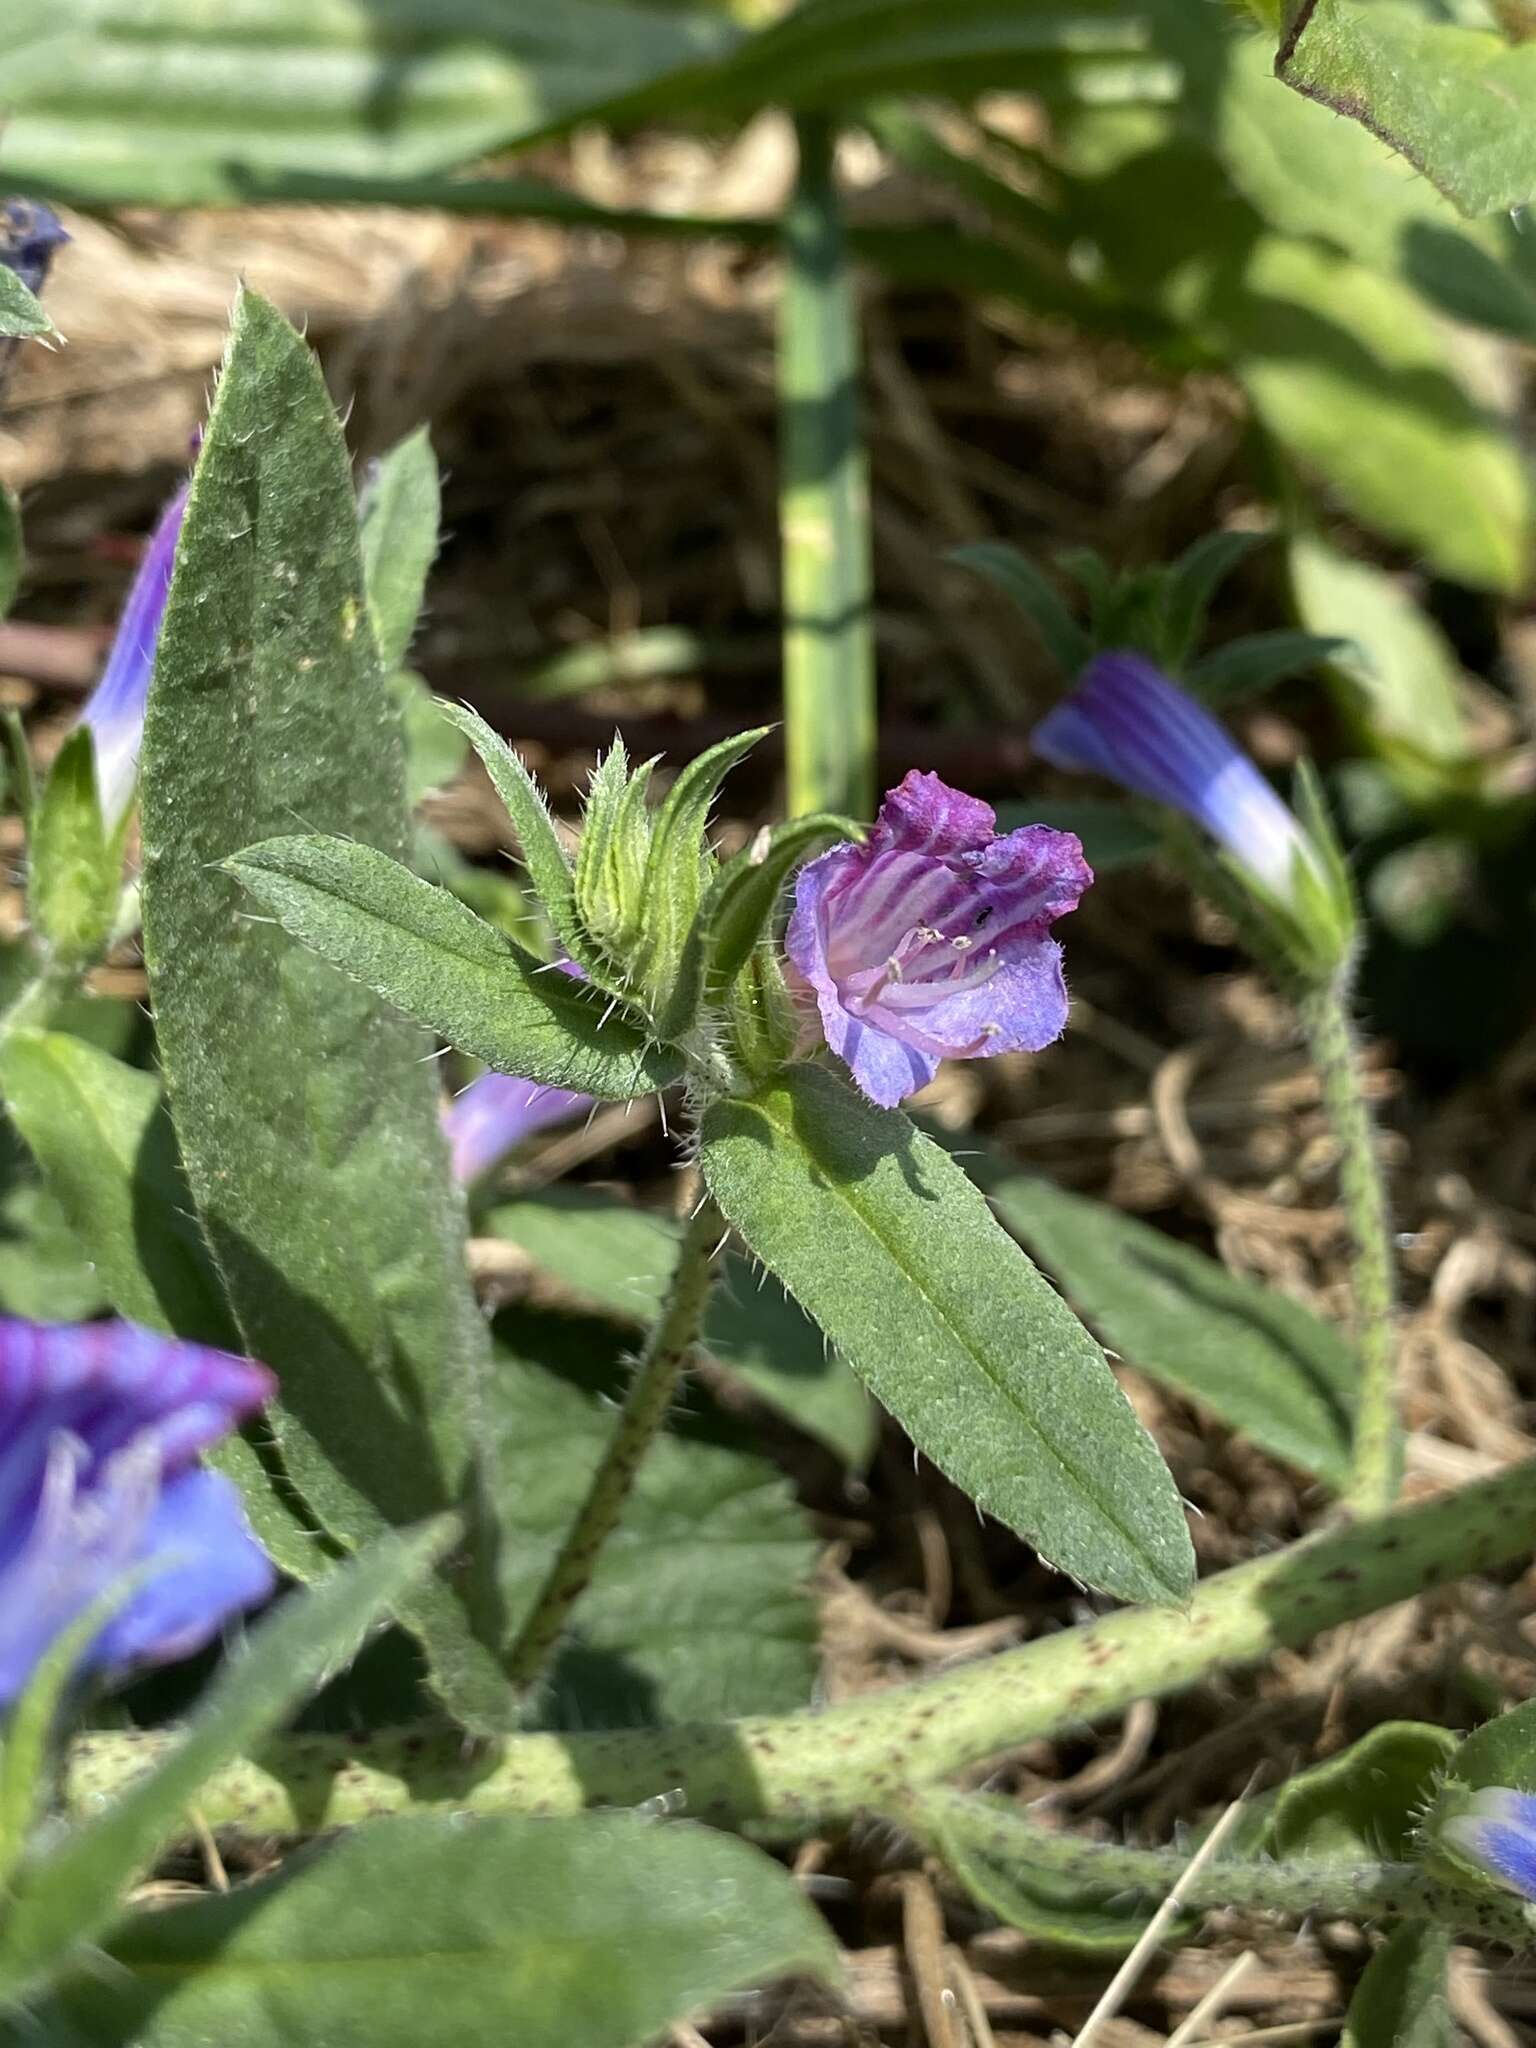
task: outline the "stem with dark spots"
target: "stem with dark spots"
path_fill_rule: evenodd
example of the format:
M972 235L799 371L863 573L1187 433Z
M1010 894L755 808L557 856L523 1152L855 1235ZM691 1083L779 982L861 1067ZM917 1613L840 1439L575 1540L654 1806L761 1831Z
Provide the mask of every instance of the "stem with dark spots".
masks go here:
M1214 1576L1198 1587L1186 1609L1131 1608L924 1681L848 1700L821 1711L656 1729L512 1736L467 1755L458 1731L426 1729L341 1737L287 1737L207 1781L198 1808L209 1824L276 1834L309 1832L408 1808L568 1814L593 1805L634 1806L650 1800L729 1826L763 1823L783 1834L809 1832L863 1810L888 1810L912 1789L998 1756L1021 1743L1121 1712L1138 1699L1165 1695L1467 1575L1528 1558L1536 1546L1536 1460L1450 1494L1353 1527L1331 1530ZM174 1736L103 1732L77 1740L67 1759L64 1794L71 1811L87 1813L158 1758Z

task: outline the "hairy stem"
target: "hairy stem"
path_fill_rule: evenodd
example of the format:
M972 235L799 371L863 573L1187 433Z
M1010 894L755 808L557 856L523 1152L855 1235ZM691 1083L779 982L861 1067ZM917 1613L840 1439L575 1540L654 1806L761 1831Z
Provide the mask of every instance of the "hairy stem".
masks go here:
M913 1789L1038 1737L1121 1711L1139 1698L1163 1695L1461 1577L1527 1557L1536 1545L1536 1460L1448 1495L1357 1526L1328 1531L1205 1580L1183 1610L1129 1609L924 1681L846 1701L822 1711L648 1730L515 1736L468 1753L458 1731L426 1728L349 1738L289 1737L213 1777L198 1796L209 1824L281 1834L307 1832L416 1806L501 1812L571 1813L590 1805L634 1805L653 1800L726 1826L763 1822L785 1833L805 1832L863 1809L888 1810ZM87 1812L162 1754L175 1736L113 1732L81 1737L66 1760L65 1798L75 1812Z
M1398 1406L1393 1254L1389 1214L1377 1157L1371 1116L1361 1088L1358 1052L1349 1016L1349 980L1342 974L1304 998L1301 1009L1313 1057L1321 1077L1326 1109L1340 1152L1340 1186L1354 1247L1351 1269L1356 1343L1361 1369L1347 1505L1362 1516L1385 1513L1396 1500L1402 1477L1402 1445Z
M718 1213L706 1199L695 1212L682 1237L668 1295L649 1334L609 1442L582 1502L507 1659L508 1676L517 1687L529 1687L539 1678L579 1596L588 1585L601 1552L618 1523L644 1457L663 1426L700 1327L713 1280L712 1256L722 1229Z
M1178 1885L1183 1903L1196 1910L1246 1909L1301 1918L1314 1914L1349 1918L1402 1917L1428 1919L1466 1934L1525 1948L1532 1937L1524 1906L1517 1899L1445 1884L1419 1865L1393 1862L1349 1863L1336 1860L1273 1860L1263 1855L1221 1854L1199 1867L1180 1850L1138 1848L1087 1839L1043 1827L1010 1801L934 1787L891 1815L963 1864L977 1853L1022 1873L1046 1871L1118 1896L1127 1892L1160 1899Z

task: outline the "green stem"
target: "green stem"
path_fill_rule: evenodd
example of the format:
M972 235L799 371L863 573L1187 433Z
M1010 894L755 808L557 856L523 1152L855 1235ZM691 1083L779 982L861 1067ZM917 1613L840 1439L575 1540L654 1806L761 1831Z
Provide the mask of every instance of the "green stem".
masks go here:
M1343 972L1302 999L1301 1010L1313 1057L1321 1078L1325 1105L1340 1153L1340 1186L1354 1247L1351 1269L1356 1343L1361 1369L1347 1505L1360 1515L1383 1514L1394 1505L1401 1482L1403 1455L1398 1409L1394 1263L1389 1213L1377 1156L1372 1119L1360 1085L1360 1064L1349 1012L1349 977Z
M1436 1500L1315 1537L1206 1580L1184 1610L1128 1609L926 1681L850 1699L823 1711L649 1730L515 1736L467 1755L458 1731L424 1729L381 1733L364 1738L290 1737L212 1777L199 1795L199 1810L211 1824L279 1834L312 1831L414 1806L504 1812L571 1813L590 1805L635 1805L654 1799L725 1826L767 1822L784 1832L807 1832L863 1809L887 1810L916 1787L996 1756L1026 1741L1122 1711L1139 1698L1160 1696L1464 1576L1528 1557L1536 1544L1536 1460ZM163 1753L175 1736L113 1732L81 1737L66 1761L66 1803L84 1814Z
M1524 1906L1517 1899L1446 1885L1421 1866L1407 1863L1292 1860L1277 1862L1264 1855L1224 1854L1196 1867L1190 1856L1176 1849L1146 1849L1090 1840L1044 1827L1008 1801L941 1788L930 1789L893 1816L929 1840L940 1853L953 1855L952 1842L962 1864L979 1851L1005 1869L1045 1871L1112 1894L1134 1893L1160 1899L1178 1886L1182 1901L1196 1911L1235 1908L1302 1918L1312 1914L1346 1918L1406 1917L1431 1920L1462 1934L1525 1948L1532 1933Z
M508 1676L517 1687L529 1687L539 1678L578 1598L588 1585L601 1552L618 1523L644 1457L663 1426L700 1327L713 1280L712 1256L721 1232L720 1218L707 1199L698 1208L683 1234L667 1298L649 1334L614 1429L587 1492L507 1659Z
M835 128L825 116L807 114L796 119L800 171L784 219L784 274L779 343L780 499L784 624L783 662L789 814L833 811L864 819L874 809L875 711L868 492L858 410L858 325L834 172Z

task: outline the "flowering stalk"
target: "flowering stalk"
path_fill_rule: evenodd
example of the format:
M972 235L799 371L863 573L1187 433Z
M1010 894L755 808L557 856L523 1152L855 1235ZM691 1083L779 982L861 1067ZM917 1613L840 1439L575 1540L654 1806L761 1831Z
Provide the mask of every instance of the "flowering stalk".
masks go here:
M724 1826L768 1822L781 1832L808 1833L864 1810L885 1810L904 1794L1041 1737L1122 1712L1136 1700L1163 1696L1449 1582L1529 1556L1536 1543L1536 1461L1529 1461L1433 1501L1322 1534L1215 1575L1198 1586L1186 1610L1127 1609L944 1674L800 1713L650 1730L520 1735L467 1755L459 1730L414 1729L367 1736L291 1736L218 1774L198 1794L207 1823L262 1834L304 1834L410 1808L561 1815L600 1805L635 1806L676 1787L681 1810ZM154 1763L175 1736L110 1731L79 1738L66 1761L65 1805L82 1816Z
M1362 1092L1358 1052L1349 1013L1349 976L1343 971L1301 998L1301 1015L1322 1085L1324 1103L1339 1151L1340 1189L1353 1243L1350 1276L1360 1374L1352 1444L1351 1475L1344 1502L1359 1515L1380 1515L1394 1505L1401 1482L1403 1459L1397 1380L1394 1261L1391 1225L1369 1108Z
M996 1799L939 1788L926 1791L912 1807L894 1806L892 1817L933 1838L941 1854L945 1821L951 1815L969 1845L988 1838L1000 1860L1115 1893L1160 1897L1178 1885L1182 1902L1196 1911L1238 1909L1302 1918L1316 1914L1349 1918L1402 1917L1429 1920L1467 1936L1523 1948L1529 1945L1533 1929L1520 1902L1447 1884L1417 1864L1384 1861L1355 1864L1333 1860L1272 1860L1267 1857L1220 1856L1202 1865L1178 1849L1146 1849L1087 1839L1038 1824L1021 1808Z
M542 1673L575 1604L590 1581L601 1551L618 1523L644 1457L663 1426L698 1334L713 1281L712 1258L720 1240L721 1221L712 1204L705 1200L692 1217L682 1239L667 1298L649 1334L609 1443L505 1665L510 1679L519 1687L531 1686Z

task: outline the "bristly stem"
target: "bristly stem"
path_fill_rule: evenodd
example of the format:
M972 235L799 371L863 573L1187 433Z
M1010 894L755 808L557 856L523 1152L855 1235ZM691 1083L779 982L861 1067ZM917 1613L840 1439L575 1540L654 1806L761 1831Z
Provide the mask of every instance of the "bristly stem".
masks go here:
M532 1685L539 1677L624 1510L643 1459L664 1424L699 1329L714 1277L712 1257L723 1229L717 1210L705 1199L684 1230L666 1300L648 1336L612 1433L587 1492L505 1663L510 1680L521 1689Z
M198 1808L211 1825L275 1834L316 1832L376 1814L417 1808L522 1813L575 1813L589 1806L632 1806L664 1795L675 1810L725 1826L765 1824L782 1834L807 1834L864 1810L887 1811L915 1788L994 1758L1032 1739L1122 1712L1134 1701L1168 1694L1464 1576L1528 1558L1536 1542L1536 1459L1434 1500L1315 1536L1202 1581L1184 1610L1126 1609L925 1680L854 1697L819 1711L647 1729L516 1735L467 1753L460 1730L428 1727L350 1736L293 1735L218 1773L199 1791ZM111 1732L84 1736L71 1747L65 1769L65 1807L88 1814L175 1745L172 1732Z
M803 115L796 122L800 169L783 221L784 270L779 334L780 502L783 591L783 678L789 814L829 811L865 819L873 810L875 770L875 694L871 612L871 559L866 465L859 418L857 313L835 180L835 126L823 115Z
M1384 1514L1394 1505L1401 1482L1403 1458L1397 1379L1398 1349L1395 1315L1394 1257L1389 1214L1378 1158L1372 1118L1362 1090L1358 1049L1349 1015L1350 977L1342 972L1303 998L1301 1008L1311 1050L1321 1078L1325 1106L1340 1153L1340 1188L1353 1242L1351 1278L1360 1379L1347 1505L1360 1516Z
M1273 1860L1266 1855L1223 1853L1197 1868L1197 1860L1176 1849L1146 1849L1093 1840L1043 1826L1009 1800L939 1787L925 1790L917 1801L893 1809L892 1817L911 1827L944 1855L950 1838L972 1853L982 1851L1002 1868L1047 1872L1115 1895L1140 1894L1159 1899L1178 1884L1183 1903L1197 1910L1239 1909L1302 1918L1312 1915L1346 1918L1406 1917L1430 1920L1468 1935L1526 1948L1531 1932L1522 1903L1513 1897L1446 1885L1420 1865L1394 1862L1351 1863L1333 1860Z

